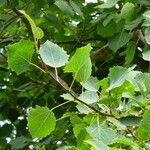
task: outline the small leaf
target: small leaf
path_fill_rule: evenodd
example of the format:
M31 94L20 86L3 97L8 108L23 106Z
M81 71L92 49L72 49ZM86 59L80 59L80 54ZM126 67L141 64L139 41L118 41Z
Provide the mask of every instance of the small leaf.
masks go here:
M109 150L109 147L101 141L100 141L97 139L90 139L86 141L84 142L86 142L95 148L95 150Z
M73 101L74 99L75 98L71 95L67 93L65 94L63 94L60 96L66 100Z
M146 28L145 31L145 39L147 44L150 44L150 35L149 37L150 33L150 27L148 28Z
M129 43L126 50L125 64L126 65L128 65L129 64L133 61L136 49L136 43L132 41L130 42Z
M98 6L96 7L99 8L110 8L115 6L119 0L107 0L105 3Z
M125 116L127 117L123 117L118 120L124 125L127 126L132 126L130 127L134 126L138 126L141 120L141 117L133 116Z
M83 20L84 18L84 17L83 13L80 8L74 1L70 0L69 2L74 11L81 17L82 17Z
M110 83L110 84L107 90L108 90L108 91L113 89L114 88L121 86L127 78L128 76L127 77L128 73L132 70L118 66L114 66L116 67L111 68L109 73Z
M68 64L66 65L64 71L67 72L73 72L74 77L77 81L82 82L86 82L87 80L91 75L92 70L92 66L90 58L90 52L92 48L91 47L89 43L88 45L77 49L77 50L73 56L72 57Z
M21 137L16 137L16 138L11 140L10 144L12 147L10 148L15 149L17 150L18 149L23 149L28 143L27 137L26 139L24 136L19 136Z
M145 11L143 15L145 17L150 19L150 10L146 11Z
M117 133L112 129L106 126L107 125L102 125L98 126L96 125L92 125L86 128L86 129L90 136L94 139L96 139L103 142L104 144L108 145L114 143L114 141L117 137Z
M127 2L126 4L125 2L125 6L124 4L121 10L121 18L126 19L124 20L129 21L133 20L133 18L135 15L135 5L132 3Z
M100 36L105 37L110 37L114 35L114 33L116 33L118 29L117 30L117 25L114 21L110 21L112 22L108 23L105 27L102 23L98 24L97 28L97 32Z
M129 33L125 32L121 32L123 33L119 33L119 34L112 37L108 42L109 47L115 52L119 49L126 44L128 44L126 43L130 40L130 36Z
M63 12L65 12L63 13L69 16L73 16L74 14L74 12L72 8L67 1L63 0L57 0L55 3L56 6Z
M128 145L132 147L133 147L133 149L140 149L137 147L139 147L135 142L130 139L126 138L119 138L114 142L117 143L125 145ZM136 147L137 148L135 148L135 147Z
M30 23L33 34L34 38L37 39L41 39L44 35L44 34L41 28L37 27L33 20L32 19L25 11L21 10L20 11L29 22Z
M97 102L98 98L99 98L97 93L92 91L86 91L82 93L78 98L83 101L87 103L88 104L92 104Z
M88 114L92 112L91 109L90 109L86 106L82 104L78 104L76 107L80 113L84 114Z
M149 140L150 138L150 110L145 110L142 121L141 122L137 131L139 139L145 140Z
M98 82L98 81L96 77L91 77L84 83L82 83L82 86L87 90L92 91L96 91L94 92L98 91L99 87L99 86L95 84Z
M30 41L26 40L22 40L18 42L17 43L11 44L6 47L7 51L8 59L8 66L19 75L20 74L28 70L29 68L29 63L31 60L32 56L34 52L34 44Z
M144 77L145 77L144 80L144 82L147 92L150 93L150 73L146 73Z
M55 44L47 40L43 45L41 45L39 52L40 55L44 63L50 66L55 68L63 66L67 63L68 59L68 55L66 53L63 49L64 48L62 48Z
M142 58L146 61L150 61L150 50L147 50L142 53Z
M46 107L35 106L37 107L35 108L31 108L31 109L28 116L28 127L31 134L33 138L41 138L45 137L51 133L55 128L56 123L56 119L52 111L51 111Z

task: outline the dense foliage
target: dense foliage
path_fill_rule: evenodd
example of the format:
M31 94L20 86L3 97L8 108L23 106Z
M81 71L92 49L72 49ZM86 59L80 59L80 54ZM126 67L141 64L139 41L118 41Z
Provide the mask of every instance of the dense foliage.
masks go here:
M0 3L0 150L18 149L27 150L27 149L46 150L150 150L150 145L150 62L150 0L108 0L105 2L99 0L88 3L83 0L1 0Z

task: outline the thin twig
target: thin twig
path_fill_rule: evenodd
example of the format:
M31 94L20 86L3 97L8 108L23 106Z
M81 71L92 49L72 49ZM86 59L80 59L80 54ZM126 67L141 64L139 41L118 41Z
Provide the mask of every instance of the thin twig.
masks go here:
M72 101L67 101L65 102L60 104L52 108L51 111L52 111L60 107L69 103L70 102Z
M42 68L42 70L44 73L48 73L49 75L50 76L65 90L70 94L77 100L75 101L81 102L79 103L83 104L95 112L100 115L107 116L116 117L111 115L112 114L104 113L98 110L94 107L79 99L78 97L79 95L71 89L69 87L67 83L62 79L58 76L58 80L55 73L55 72L51 70L48 70L47 66L44 63L41 58L40 56L41 62L44 66L45 68L44 72ZM30 36L31 34L31 39L34 40L35 40L34 37L31 26L30 25L30 24L26 18L22 17L22 14L15 8L13 9L16 14L23 19L23 23L24 22L26 26L29 31ZM36 51L38 54L38 47L37 43L39 42L35 41L37 42L33 41L36 43L35 49L36 47ZM35 64L29 63L31 64L41 70L41 68L37 67Z

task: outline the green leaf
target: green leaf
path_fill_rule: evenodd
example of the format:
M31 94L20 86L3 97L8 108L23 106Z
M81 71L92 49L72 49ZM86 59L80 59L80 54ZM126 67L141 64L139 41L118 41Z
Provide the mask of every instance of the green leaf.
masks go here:
M150 110L145 110L142 121L141 122L137 131L137 132L139 139L145 140L149 140L150 138Z
M150 44L150 35L149 37L150 33L150 27L148 28L146 28L145 31L145 37L146 43Z
M96 91L94 92L98 91L99 87L100 86L96 85L97 81L98 81L96 77L91 77L84 83L82 83L82 86L87 90L92 91Z
M66 100L73 101L74 99L75 98L71 95L67 93L65 94L65 93L60 96Z
M126 130L126 126L120 122L120 121L116 119L111 117L107 117L107 120L112 123L116 126L118 130Z
M142 53L142 58L146 61L150 61L150 50L147 50Z
M109 78L108 77L101 80L98 82L97 81L97 86L98 84L101 88L101 95L104 95L108 93L107 89L109 82Z
M83 13L80 8L74 1L70 0L69 2L74 11L83 19L84 19L84 17Z
M89 43L88 45L77 49L77 51L75 53L72 57L68 64L65 66L64 71L67 72L73 72L74 79L75 79L80 82L86 82L87 80L91 75L92 70L92 66L90 58L90 52L92 48L91 47Z
M136 43L132 41L130 43L129 41L126 51L125 64L126 65L127 65L131 63L133 61L136 49Z
M104 144L108 145L114 143L114 141L117 137L117 136L116 132L112 129L106 126L107 125L102 125L98 126L96 125L92 125L86 128L86 129L90 136L94 139L96 139L103 142Z
M63 66L67 63L68 59L69 56L66 53L63 49L64 48L62 48L55 44L47 40L43 45L41 45L39 52L40 55L44 63L52 67L57 68Z
M14 139L11 140L10 144L12 147L10 148L15 149L17 150L18 149L23 149L28 143L28 139L23 136L19 136L21 137L18 137Z
M110 8L115 6L119 0L107 0L105 3L98 6L96 7L99 8Z
M150 93L150 73L147 73L144 75L145 79L144 77L144 82L147 92Z
M31 18L27 13L26 15L26 12L22 10L20 10L20 11L29 22L31 27L34 38L35 39L41 39L44 35L44 34L41 28L37 27L33 20Z
M57 0L55 3L56 6L63 12L64 12L64 14L71 16L75 15L74 14L74 12L72 8L67 1L63 0Z
M126 19L124 20L129 21L133 20L133 19L135 15L135 5L132 3L127 2L126 4L125 2L125 6L124 4L121 10L121 15L120 13L121 17L121 18Z
M150 10L148 10L144 12L143 16L150 19Z
M92 91L86 91L82 93L78 98L88 104L92 104L97 102L98 98L99 98L97 93Z
M100 141L97 139L90 139L86 141L84 142L86 142L95 148L95 150L109 150L109 147L101 141Z
M88 108L86 108L88 107L82 104L78 104L76 107L80 113L84 114L88 114L92 112L92 110Z
M46 107L35 106L37 107L35 108L31 108L29 113L28 116L28 127L31 134L33 138L41 138L45 137L51 133L55 128L56 123L56 119L52 111L51 111Z
M45 146L40 147L38 146L37 145L36 150L45 150Z
M141 120L141 117L133 116L125 116L127 117L123 117L118 120L124 125L127 126L132 126L130 127L134 126L138 126Z
M143 99L142 101L142 97L140 97L140 100L138 97L134 96L127 92L124 92L122 95L122 97L127 98L131 100L135 103L142 107L146 106L145 105Z
M127 30L131 30L130 31L134 29L142 22L143 18L142 16L138 16L140 17L136 17L138 18L134 20L126 23L125 26L126 31Z
M109 74L110 82L109 86L107 90L109 91L113 89L114 88L121 86L125 81L127 79L129 72L133 69L128 69L120 66L116 66L112 68L111 67Z
M110 23L105 26L101 23L99 24L98 24L97 28L97 32L100 36L105 37L110 37L114 35L115 32L116 34L117 30L117 24L113 21L110 22Z
M133 150L135 148L135 149L138 149L139 148L138 145L133 141L131 139L127 139L127 138L119 138L115 141L116 143L123 144L123 145L129 145L130 146L133 147ZM136 148L135 147L136 147Z
M109 38L108 44L111 49L115 52L126 44L127 44L128 41L129 43L130 37L129 33L125 32L122 32L114 36L110 39Z
M29 68L29 63L31 60L32 56L34 52L34 44L30 41L26 40L22 40L18 42L17 43L11 44L6 47L7 51L8 59L8 66L19 75L20 74L28 70Z

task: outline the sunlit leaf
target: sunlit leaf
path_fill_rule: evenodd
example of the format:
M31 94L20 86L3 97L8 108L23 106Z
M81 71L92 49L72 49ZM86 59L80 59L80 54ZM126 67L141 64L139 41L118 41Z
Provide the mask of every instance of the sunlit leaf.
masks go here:
M83 101L87 103L87 104L91 104L97 102L98 98L99 98L97 93L93 91L86 91L82 93L78 98Z
M125 2L125 6L124 4L121 10L121 18L126 19L124 20L129 21L133 20L133 19L135 15L135 5L132 3L127 2L126 4Z
M56 119L52 111L51 111L46 107L35 106L37 107L35 108L31 108L29 113L28 116L28 127L31 134L33 138L38 138L36 137L40 138L45 137L51 133L55 128L56 123Z
M98 82L97 78L94 77L90 77L86 82L81 85L87 90L92 91L96 91L94 92L98 91L99 87L97 84L96 86L97 80Z
M92 68L92 66L90 58L90 52L92 48L91 47L89 43L88 45L77 49L77 50L73 56L72 57L68 64L66 65L64 71L67 72L72 72L75 79L80 82L84 82L88 80L87 79L91 76Z
M63 50L64 49L58 46L58 45L53 43L49 41L47 41L42 45L41 46L39 52L40 55L44 63L50 66L55 68L63 66L67 63L69 55L68 57L67 53Z

